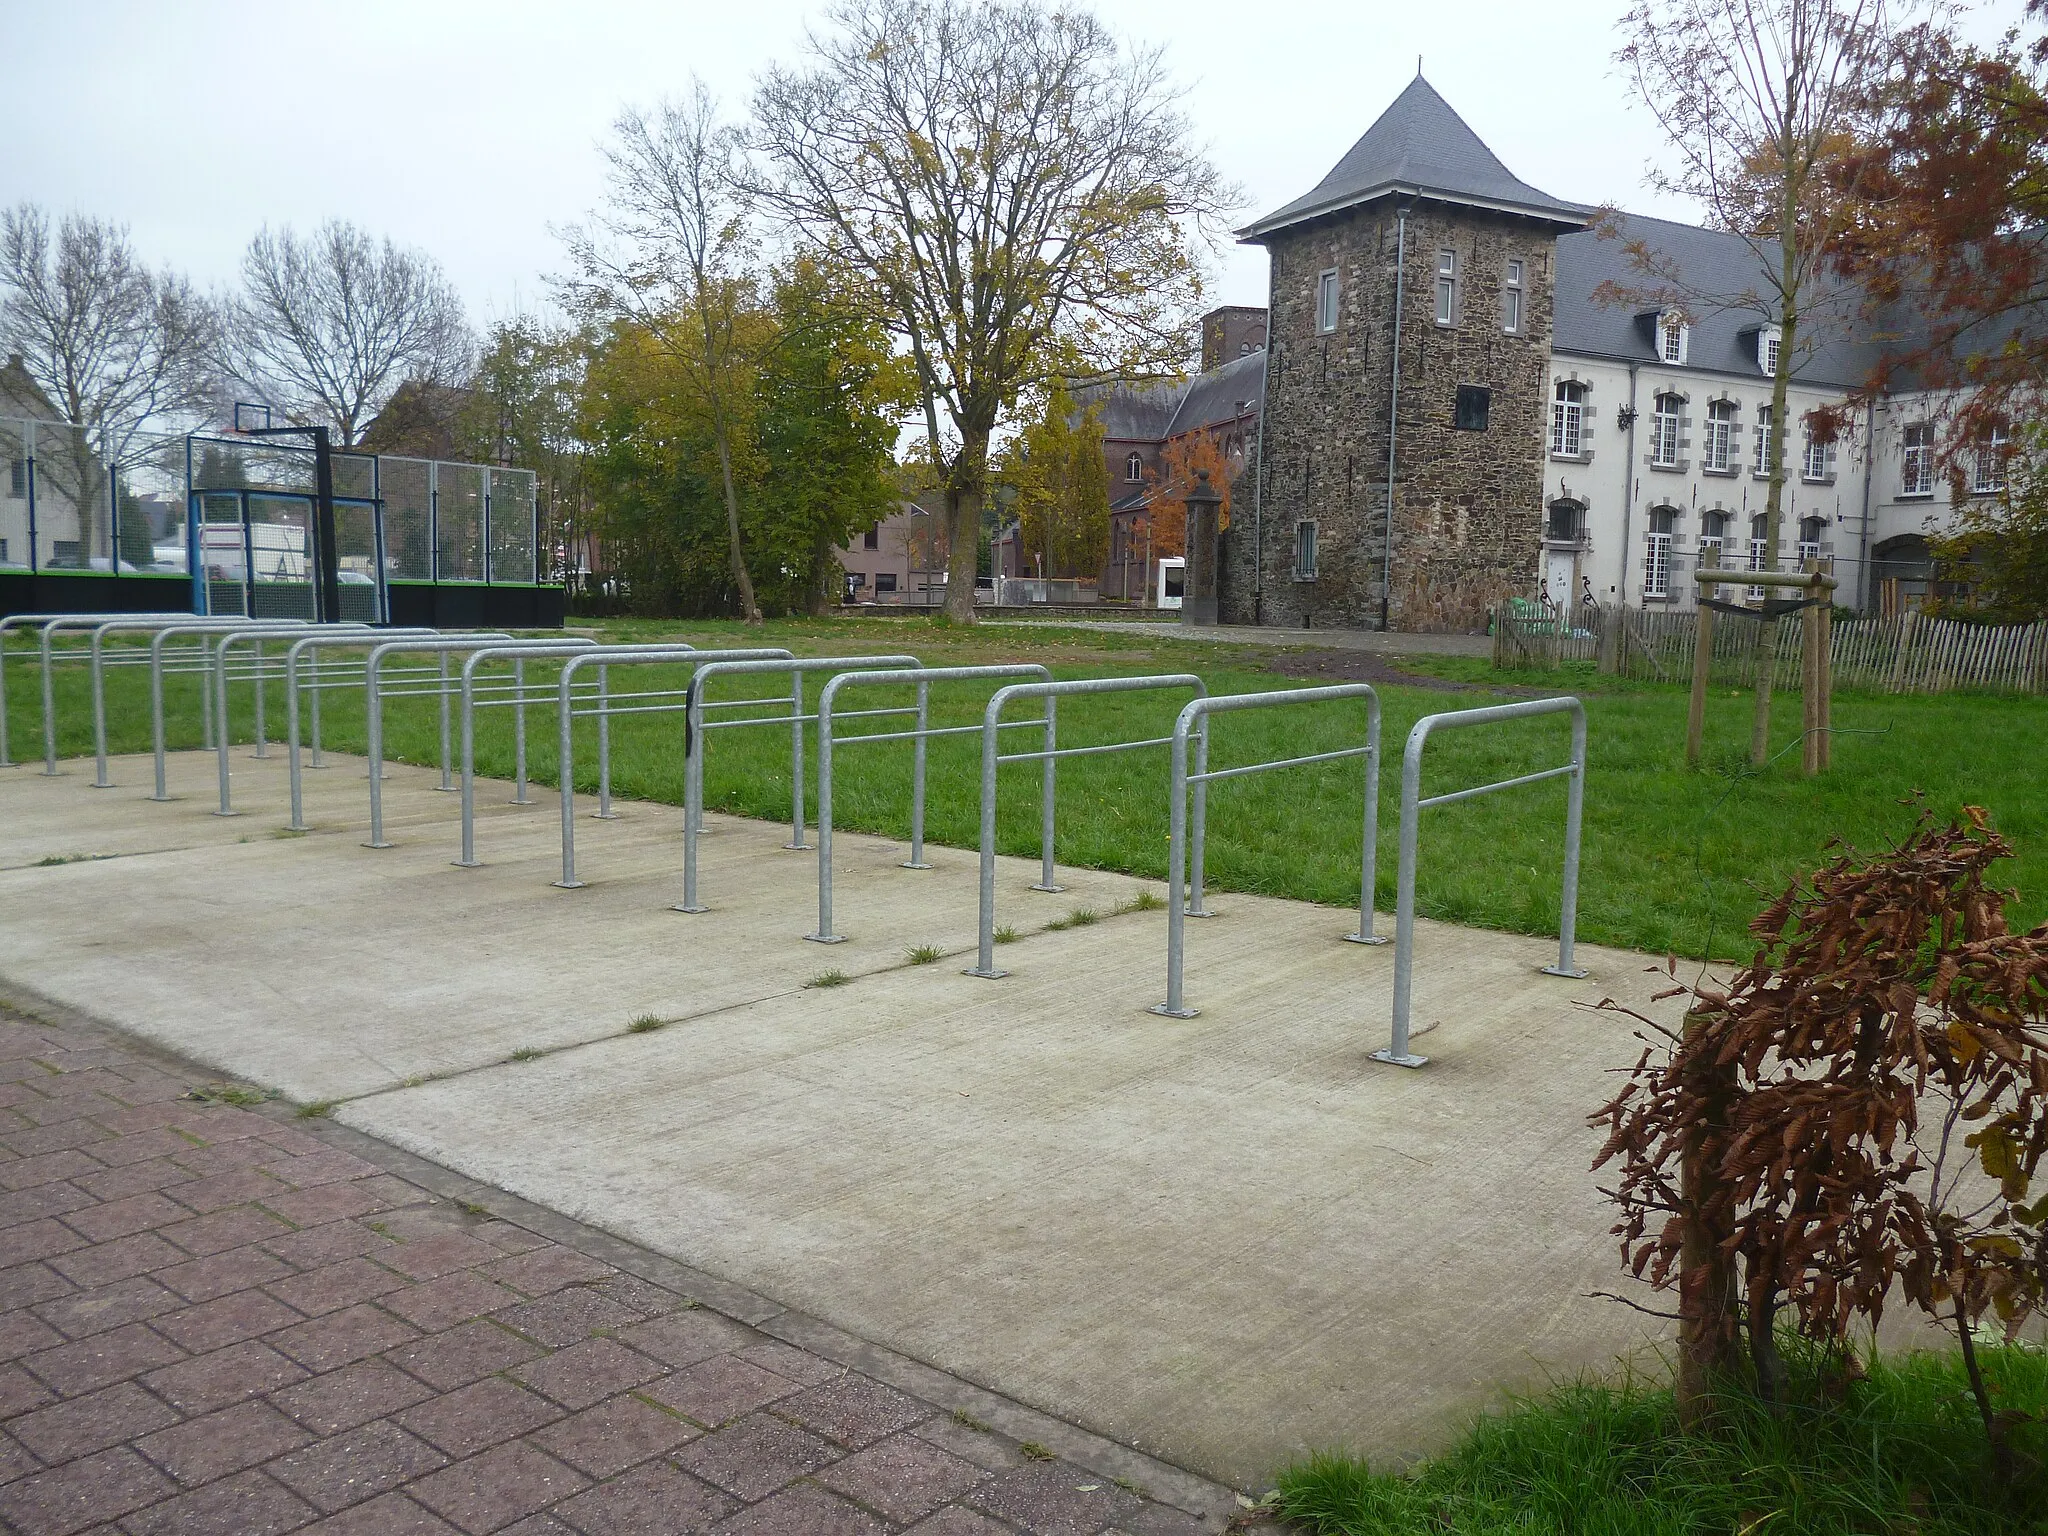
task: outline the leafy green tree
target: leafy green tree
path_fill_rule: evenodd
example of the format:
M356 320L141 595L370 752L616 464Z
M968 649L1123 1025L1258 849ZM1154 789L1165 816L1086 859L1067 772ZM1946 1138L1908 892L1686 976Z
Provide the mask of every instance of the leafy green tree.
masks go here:
M759 473L743 494L745 536L758 592L766 608L818 612L836 595L840 568L834 552L858 530L887 517L899 497L892 451L902 417L914 398L914 379L905 361L894 354L886 331L845 273L832 274L809 260L799 260L777 282L773 296L774 337L757 380L752 418Z
M1010 0L838 0L800 67L768 69L755 90L750 191L812 247L856 263L872 278L891 328L915 363L928 456L944 488L948 615L972 622L975 572L993 439L1025 391L1048 384L1076 358L1092 373L1130 373L1176 364L1186 356L1186 318L1202 293L1195 246L1212 239L1233 194L1195 143L1179 87L1156 50L1127 46L1089 11Z
M543 528L541 571L546 574L558 547L571 560L576 544L589 527L589 492L586 477L590 449L583 436L582 399L591 348L589 333L522 316L495 326L489 334L454 429L461 453L480 462L512 465L535 471Z
M571 229L567 241L575 272L561 284L569 303L590 321L627 321L662 348L687 384L691 403L713 443L726 522L729 568L740 611L750 623L762 618L745 557L740 496L754 376L760 364L760 275L753 265L748 203L735 188L732 135L718 121L716 104L700 80L685 101L664 103L651 114L634 107L620 114L607 155L611 170L606 209L593 226Z
M624 605L634 612L675 616L730 613L734 599L714 441L688 403L671 353L633 324L621 321L602 337L592 354L583 391L582 430L590 444L591 529L602 539L608 573L619 581Z
M1056 383L1046 393L1041 411L1022 433L1011 457L1010 478L1016 487L1016 507L1021 520L1024 552L1041 558L1047 577L1093 577L1100 572L1109 547L1110 511L1101 422L1095 410L1079 411L1063 386Z

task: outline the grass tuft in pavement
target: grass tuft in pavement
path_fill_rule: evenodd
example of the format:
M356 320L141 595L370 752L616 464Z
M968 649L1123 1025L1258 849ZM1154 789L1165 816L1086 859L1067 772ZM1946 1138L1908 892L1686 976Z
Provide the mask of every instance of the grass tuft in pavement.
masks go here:
M526 1062L538 1059L545 1053L541 1048L528 1046L517 1049L506 1059L512 1062Z
M845 971L835 968L823 972L811 979L807 986L814 988L831 988L845 985L852 979Z
M627 1026L628 1033L643 1033L656 1031L664 1027L666 1021L653 1014L644 1014L634 1018Z
M1992 1480L1984 1433L1954 1354L1918 1353L1877 1358L1836 1404L1822 1402L1818 1353L1794 1342L1795 1387L1781 1413L1746 1398L1733 1401L1711 1434L1681 1436L1669 1388L1631 1382L1566 1384L1478 1421L1451 1450L1406 1472L1375 1472L1358 1459L1320 1452L1282 1474L1272 1502L1280 1513L1314 1536L1404 1536L1453 1531L1468 1536L1533 1532L1597 1532L1609 1536L1752 1532L1759 1536L1860 1536L1876 1532L1969 1536L2042 1529L2048 1510L2048 1480L2042 1473L2013 1493L2000 1492ZM1980 1346L2002 1408L2038 1415L2048 1408L2048 1357L2033 1347ZM2048 1427L2037 1421L2014 1429L2020 1449L2037 1459L2048 1453Z
M930 944L921 944L906 950L907 957L911 964L920 965L931 964L942 958L942 951L938 946Z

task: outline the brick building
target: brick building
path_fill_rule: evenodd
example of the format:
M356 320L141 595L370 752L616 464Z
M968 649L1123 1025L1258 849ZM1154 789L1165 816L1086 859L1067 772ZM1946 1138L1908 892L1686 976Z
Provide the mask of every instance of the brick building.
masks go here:
M1097 587L1102 599L1147 602L1157 599L1159 559L1182 555L1178 544L1154 537L1151 507L1165 477L1171 448L1183 439L1203 434L1212 441L1234 488L1254 457L1267 377L1264 355L1265 312L1251 306L1212 310L1201 322L1205 363L1228 352L1233 354L1187 381L1099 387L1076 392L1076 410L1093 411L1103 430L1104 473L1108 476L1111 515L1109 548Z
M1222 609L1226 622L1419 629L1477 627L1489 603L1527 586L1541 547L1544 440L1557 236L1586 227L1590 212L1518 181L1419 75L1314 190L1239 232L1270 252L1270 334L1261 462L1253 494L1224 539Z

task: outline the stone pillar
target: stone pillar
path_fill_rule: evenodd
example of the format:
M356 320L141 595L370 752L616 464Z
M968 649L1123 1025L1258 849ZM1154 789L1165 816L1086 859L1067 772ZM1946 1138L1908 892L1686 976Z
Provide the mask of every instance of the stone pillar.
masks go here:
M1214 626L1218 623L1219 521L1221 497L1210 485L1207 470L1198 470L1196 487L1186 495L1185 559L1186 563L1181 621L1184 626Z

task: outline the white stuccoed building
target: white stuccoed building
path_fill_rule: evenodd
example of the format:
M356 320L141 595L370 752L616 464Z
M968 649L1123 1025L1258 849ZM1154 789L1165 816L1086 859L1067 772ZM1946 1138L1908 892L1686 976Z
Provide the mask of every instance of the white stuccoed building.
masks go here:
M1741 298L1763 287L1756 253L1738 236L1632 215L1618 215L1612 232L1590 230L1558 238L1540 584L1546 598L1565 607L1592 598L1637 608L1690 607L1696 594L1691 572L1703 565L1756 568L1762 557L1768 483L1765 450L1779 332ZM1937 401L1925 394L1896 394L1854 405L1836 442L1811 429L1816 408L1842 408L1871 373L1886 326L1864 315L1859 293L1838 288L1820 298L1798 343L1789 400L1780 568L1797 570L1808 556L1832 563L1841 604L1873 611L1915 606L1927 593L1932 572L1926 536L1954 518L1950 486L1933 469ZM1692 298L1691 310L1615 300L1616 293L1657 286L1630 254L1631 242L1643 242ZM1989 496L2003 487L2003 438L1974 455L1965 495Z

